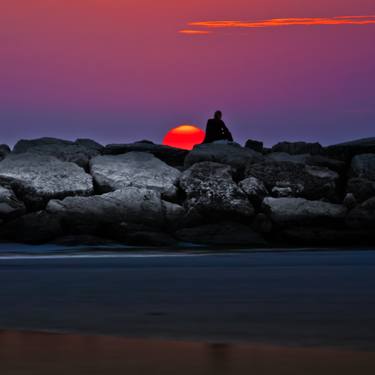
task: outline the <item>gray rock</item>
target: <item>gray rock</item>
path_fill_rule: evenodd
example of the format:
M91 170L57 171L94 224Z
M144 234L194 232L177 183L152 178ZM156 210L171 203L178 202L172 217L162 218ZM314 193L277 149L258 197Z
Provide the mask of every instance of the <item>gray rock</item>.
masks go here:
M300 194L303 190L303 188L301 185L301 188L299 190L293 189L289 186L284 187L280 186L275 186L272 190L271 192L273 197L292 197L296 195L296 193Z
M162 200L159 193L153 190L131 187L109 193L97 196L85 197L69 197L62 200L54 200L50 201L47 207L47 212L61 217L66 225L88 232L105 224L122 223L139 223L151 227L162 227L168 224L175 224L184 216L184 211L182 207Z
M320 154L324 151L323 150L322 146L318 143L296 142L280 142L272 147L272 151L275 152L281 152L290 154L294 155L301 154L309 154L313 155L316 154Z
M309 165L328 168L336 172L341 173L344 171L345 167L345 162L327 157L322 155L310 155L306 157L305 163Z
M41 155L46 155L55 157L62 161L71 162L75 163L84 168L87 168L90 159L100 154L102 147L94 141L85 139L78 140L74 142L52 138L40 138L42 139L28 140L22 140L17 143L14 148L13 153L17 154L28 153L33 153Z
M354 208L357 204L357 201L353 194L349 193L347 193L343 201L344 206L348 208L350 210Z
M0 183L10 184L18 196L28 205L33 209L42 208L48 200L55 198L63 198L67 196L82 195L88 195L93 193L93 186L92 177L84 172L85 171L74 163L63 162L53 157L31 153L11 154L0 163Z
M17 198L12 190L4 187L0 186L0 219L4 220L5 219L10 219L21 215L25 213L26 209L24 203L17 199Z
M263 155L248 148L244 148L234 143L228 144L212 143L210 144L203 144L195 146L193 150L189 153L185 159L185 167L189 167L200 162L214 162L229 165L236 169L241 171L251 164L265 160L264 159Z
M177 192L176 183L180 174L178 170L168 165L159 159L148 153L135 152L131 152L126 154L114 156L107 155L105 156L99 156L91 160L90 165L90 170L95 182L102 192L108 192L132 186L141 188L152 189L162 192L168 192L171 196Z
M6 157L11 151L8 145L1 144L0 147L0 161Z
M353 194L353 195L358 202L363 202L373 197L375 197L375 182L366 179L360 178L352 178L348 180L346 192L349 193Z
M279 225L294 223L300 224L302 223L319 222L322 220L338 220L344 218L347 210L343 205L334 204L321 201L311 201L300 198L278 198L266 197L263 202L263 209L266 214L268 214L273 222Z
M217 217L218 214L230 215L253 216L254 210L246 195L243 190L239 188L232 178L233 172L231 166L210 162L200 162L183 172L178 183L186 195L187 199L185 204L190 214L196 212L205 217Z
M176 232L175 236L181 241L194 244L222 246L257 246L261 247L266 246L266 242L263 237L254 231L248 226L237 223L225 222L222 223L203 225L196 227L182 229Z
M172 166L183 166L185 158L189 151L166 146L153 144L152 142L147 141L143 141L130 144L112 144L108 145L104 148L103 153L107 155L116 155L125 154L131 152L146 152L152 154L159 159Z
M335 195L337 174L327 169L322 169L289 162L267 162L250 165L245 171L245 175L257 178L263 182L268 190L271 191L276 188L279 193L281 188L283 192L289 191L292 196L303 197L309 199L333 198Z
M370 180L375 181L375 154L362 154L354 157L351 163L351 172L353 176Z
M347 218L347 223L349 227L357 229L371 229L371 231L375 230L375 197L364 202L360 205L353 209L349 214Z
M325 154L333 158L345 161L349 161L356 155L371 153L375 153L375 138L364 138L366 139L361 139L353 141L338 144L329 146L330 147L325 148Z
M245 147L253 150L260 153L263 153L263 142L258 141L249 139L246 143L245 146Z
M293 155L283 152L273 152L267 155L267 157L273 161L280 162L290 162L300 164L306 164L306 161L310 155L306 154L297 155Z
M58 218L43 211L39 211L21 216L0 226L0 238L19 243L45 243L63 235L63 229Z
M323 180L326 180L334 182L338 180L339 178L339 174L325 167L311 166L307 165L305 169L307 173L308 173L312 176L319 178Z
M93 140L84 138L85 139L77 139L75 142L76 145L79 145L84 147L88 149L96 150L101 153L103 151L104 147L103 145Z
M263 182L258 179L254 177L250 177L243 180L239 183L240 188L246 193L252 203L257 204L261 203L262 202L264 197L266 197L269 193Z

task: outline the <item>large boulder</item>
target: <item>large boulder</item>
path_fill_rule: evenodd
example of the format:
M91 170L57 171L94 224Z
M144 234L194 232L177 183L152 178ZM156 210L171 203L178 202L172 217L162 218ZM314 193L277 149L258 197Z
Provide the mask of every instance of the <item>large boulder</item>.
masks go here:
M375 154L363 154L355 156L352 160L351 165L351 172L353 176L366 179L375 181Z
M290 154L294 155L301 154L321 154L323 150L323 147L318 143L296 142L280 142L272 147L272 152L281 152Z
M229 144L221 143L212 143L208 144L202 144L195 146L191 152L185 157L185 167L189 167L200 162L214 162L229 165L239 171L244 170L249 165L254 163L263 161L264 159L263 155L249 148L244 148L234 143Z
M329 146L325 148L325 154L333 158L345 161L349 161L356 155L372 153L373 155L375 152L375 137L373 138L366 138L338 144Z
M345 162L341 161L342 160L333 159L323 155L308 155L305 160L305 163L309 165L327 168L336 172L341 173L345 170Z
M174 192L177 190L176 185L177 180L180 174L178 170L168 165L159 159L148 153L136 152L131 152L126 154L114 156L109 155L99 156L91 160L90 165L90 170L96 184L102 192L108 192L132 186L142 188L153 189L162 192Z
M87 197L69 197L62 200L53 200L49 202L46 211L61 218L66 226L74 230L83 231L101 230L102 226L107 224L138 223L150 227L160 228L167 225L176 224L184 216L184 211L182 207L178 205L163 201L160 194L153 190L134 187L129 187L102 195Z
M374 231L375 229L375 197L364 202L360 205L353 209L349 214L347 218L347 224L352 228L358 229L362 229L366 228L371 230L371 234L375 237Z
M326 168L314 167L296 163L286 162L278 162L266 161L268 162L259 163L248 166L244 174L249 177L254 177L262 181L270 192L274 191L276 196L285 194L289 196L302 197L309 199L333 198L335 196L336 182L339 176L334 172Z
M24 203L19 200L11 189L0 186L0 218L1 220L13 218L21 215L25 213L26 209Z
M230 222L224 222L215 224L201 225L196 227L186 228L177 231L175 235L179 240L188 243L203 245L226 246L265 246L266 242L261 235L253 231L250 227L243 224Z
M301 198L278 198L266 197L263 202L263 211L270 217L272 221L278 225L285 225L293 223L299 225L301 224L318 222L320 224L324 221L336 221L344 218L347 211L345 206L321 201L311 201Z
M250 177L243 180L239 183L240 188L245 192L252 203L257 205L261 203L266 196L270 194L269 193L263 182L258 179L254 177Z
M179 184L186 195L186 206L190 215L194 214L198 214L204 217L217 217L218 214L225 215L253 216L254 210L244 191L233 181L233 170L230 166L212 162L203 162L195 164L180 175Z
M272 161L281 162L290 162L300 164L306 164L306 161L310 155L302 154L300 154L294 155L283 152L272 152L267 155L267 158L271 159Z
M363 202L373 197L375 197L375 181L371 181L367 179L363 178L356 178L356 177L348 180L347 187L346 189L347 193L352 194L358 202Z
M32 209L36 209L43 208L47 201L54 198L63 198L67 196L84 195L89 195L93 193L93 184L92 177L86 173L83 169L73 163L63 162L55 158L50 156L31 153L25 153L21 154L12 154L0 162L0 183L5 184L9 184L18 196Z
M152 154L159 159L163 161L169 165L177 167L179 166L183 166L185 158L189 151L180 149L167 146L154 144L148 141L142 141L138 142L129 144L112 144L108 145L104 148L103 153L107 155L116 155L125 154L131 152L146 152Z
M264 149L264 145L263 142L250 139L246 141L245 147L253 150L260 153L263 153Z
M79 139L75 142L51 138L39 138L41 139L29 140L20 140L14 147L13 153L17 154L26 153L32 153L51 156L55 157L62 161L71 162L75 163L84 168L87 168L90 159L100 154L103 147L94 141L87 139Z
M1 144L0 147L0 161L6 157L11 151L9 146L4 144Z

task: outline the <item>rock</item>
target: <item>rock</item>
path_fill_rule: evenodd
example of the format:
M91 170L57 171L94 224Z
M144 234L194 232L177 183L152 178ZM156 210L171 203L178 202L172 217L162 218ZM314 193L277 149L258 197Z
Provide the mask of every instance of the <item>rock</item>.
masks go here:
M89 139L77 139L75 142L75 144L80 145L87 148L88 149L96 150L101 153L103 151L104 147L104 146L93 140Z
M315 166L311 166L307 165L305 169L307 173L308 173L312 176L319 178L323 180L328 180L334 182L339 179L339 174L327 168Z
M263 142L258 141L249 139L246 143L245 146L245 147L253 150L259 153L263 153Z
M357 204L357 201L353 194L349 193L347 193L343 201L344 206L348 208L350 210L354 208Z
M173 168L151 154L139 152L131 152L126 154L114 156L109 155L103 156L99 156L91 160L90 165L90 170L96 184L102 192L108 192L132 186L141 188L152 189L162 192L166 192L170 195L175 195L177 190L176 183L180 173L177 169Z
M257 178L263 182L268 190L280 193L288 192L289 195L311 199L332 198L335 196L336 182L337 174L327 169L322 169L289 162L269 162L253 164L246 168L245 175Z
M6 157L11 151L9 147L9 146L2 144L0 146L0 161Z
M334 159L321 155L308 155L306 159L305 158L305 163L309 165L328 168L336 172L341 173L344 171L345 167L345 163L342 161Z
M190 214L197 213L205 217L217 217L218 214L225 215L253 216L254 210L246 195L243 190L239 188L233 180L233 170L230 166L212 162L197 163L181 174L179 184L182 189L185 193L187 199L185 204Z
M318 143L296 142L280 142L272 147L272 151L275 152L281 152L290 154L294 155L303 154L310 154L312 155L317 154L321 154L323 151L323 147Z
M347 184L347 190L346 188L347 193L353 194L353 195L358 202L363 202L373 197L375 197L375 182L362 178L350 178Z
M351 172L353 176L370 180L375 181L375 154L363 154L355 156L352 160L351 165Z
M189 151L161 145L156 145L148 141L144 141L130 144L114 144L108 145L104 148L103 153L107 155L116 155L125 154L131 152L146 152L152 154L157 158L163 161L171 166L183 166L185 158Z
M93 193L93 186L92 177L84 172L84 170L75 164L64 162L50 156L31 153L11 154L7 158L0 162L0 183L10 184L18 197L21 197L28 207L33 210L43 208L47 201L51 199L77 195L88 195Z
M273 152L267 155L267 157L273 161L280 162L290 162L300 164L305 164L307 159L310 155L303 154L299 155L293 155L283 152Z
M273 197L292 197L296 195L296 193L298 194L302 192L303 191L303 187L302 187L298 190L294 190L290 187L288 186L284 187L280 186L275 186L272 190L271 192Z
M373 235L373 230L375 230L375 197L364 202L360 205L353 209L349 214L347 218L347 223L349 227L357 229L371 229Z
M334 204L321 201L311 201L300 198L278 198L266 197L263 202L263 209L266 214L268 214L273 222L279 225L283 225L293 223L301 224L304 223L318 222L321 224L321 220L328 220L332 221L342 219L345 217L347 210L343 205Z
M349 161L356 155L372 153L373 155L375 152L375 137L373 138L366 138L334 145L328 146L330 147L325 148L325 154L333 158L345 161Z
M164 226L177 224L180 219L184 216L184 211L182 207L162 200L159 193L153 190L133 187L129 187L109 193L97 196L85 197L69 197L62 200L54 200L50 201L47 207L47 212L62 218L65 225L81 232L90 233L94 230L100 230L104 224L139 223L151 228L160 228Z
M75 163L84 168L88 167L89 160L101 153L102 146L91 140L81 139L74 142L52 138L40 138L42 139L28 140L22 140L17 143L14 148L13 153L17 154L28 153L33 153L43 155L52 156L62 161L71 162Z
M245 192L250 200L253 204L260 204L263 200L269 193L262 181L254 177L250 177L243 180L239 183L240 188Z
M24 203L18 200L13 191L7 188L0 186L0 219L2 220L14 218L18 216L23 215L26 211Z
M175 236L181 241L188 243L204 245L225 246L254 246L261 247L266 246L266 242L262 236L255 232L248 226L242 224L229 222L224 222L222 223L203 225L196 227L182 229L176 232Z
M0 228L0 238L10 240L19 243L45 243L63 235L63 230L58 218L43 211L39 211L22 216L15 219L4 224Z
M203 144L195 146L191 152L185 157L185 167L187 168L199 162L214 162L224 164L231 166L237 170L240 171L244 170L247 166L256 162L264 161L264 156L248 148L244 148L234 143L228 144L212 143L210 144Z

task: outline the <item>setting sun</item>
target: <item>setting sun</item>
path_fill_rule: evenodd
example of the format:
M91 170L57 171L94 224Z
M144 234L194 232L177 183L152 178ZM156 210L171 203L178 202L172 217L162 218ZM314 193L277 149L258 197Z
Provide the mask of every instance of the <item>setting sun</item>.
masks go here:
M181 125L170 130L166 135L163 141L163 144L173 147L190 150L197 144L202 143L205 137L205 132L199 128L195 126L191 125Z

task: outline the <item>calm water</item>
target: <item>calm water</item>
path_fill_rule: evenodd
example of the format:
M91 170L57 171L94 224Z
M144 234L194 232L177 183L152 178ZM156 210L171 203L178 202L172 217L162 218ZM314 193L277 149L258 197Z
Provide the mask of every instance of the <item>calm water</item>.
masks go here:
M128 255L99 250L66 249L59 247L24 247L3 245L0 249L0 329L37 330L116 335L128 337L210 341L215 342L258 342L275 345L326 346L355 349L375 349L375 251L234 252L230 253L158 253L132 252Z

